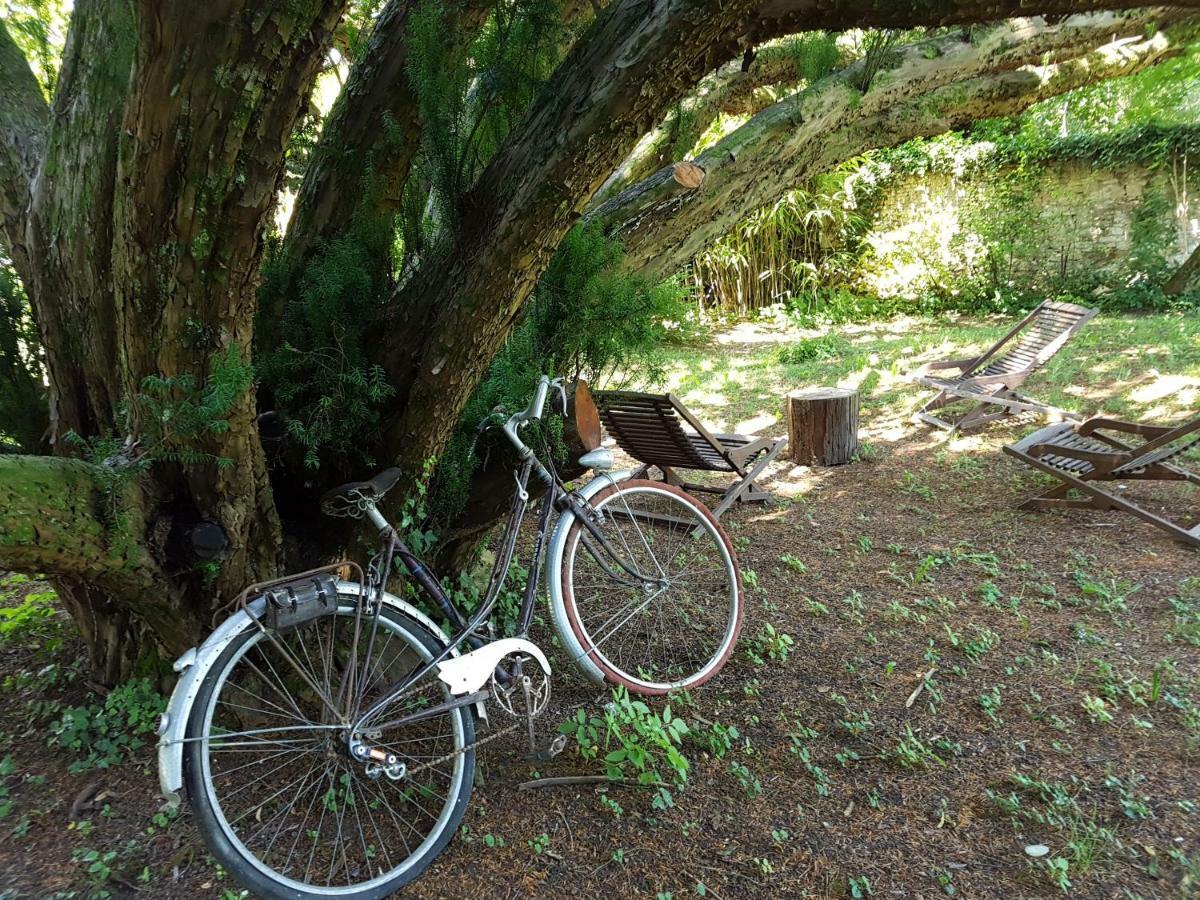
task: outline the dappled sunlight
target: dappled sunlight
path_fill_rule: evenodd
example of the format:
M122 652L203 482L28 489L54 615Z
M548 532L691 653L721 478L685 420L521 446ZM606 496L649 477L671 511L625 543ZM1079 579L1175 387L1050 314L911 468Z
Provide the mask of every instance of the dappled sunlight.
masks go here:
M738 421L733 426L733 431L740 434L760 434L768 431L780 421L779 417L768 413L764 411L752 417Z
M1194 404L1200 387L1200 377L1193 377L1182 375L1163 375L1153 369L1146 373L1155 380L1130 391L1129 399L1137 403L1150 403L1173 397L1176 406Z

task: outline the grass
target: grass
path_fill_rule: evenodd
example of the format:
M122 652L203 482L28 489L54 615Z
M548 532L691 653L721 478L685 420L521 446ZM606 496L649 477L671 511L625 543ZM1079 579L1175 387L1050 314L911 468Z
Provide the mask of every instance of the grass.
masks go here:
M763 480L780 502L732 509L721 519L739 552L748 605L740 646L721 675L695 693L644 703L585 684L558 651L552 708L536 724L543 733L567 721L573 750L532 771L521 739L481 749L481 774L463 830L432 871L405 891L415 897L488 896L517 873L521 894L662 897L1111 896L1188 897L1200 890L1200 803L1194 787L1200 752L1200 557L1138 522L1105 513L1025 513L1014 508L1037 480L998 450L1029 424L951 439L907 421L922 396L903 375L927 360L978 352L1005 331L1005 321L902 321L816 334L769 323L739 326L702 347L675 348L661 388L673 389L713 429L779 433L781 397L793 388L832 384L858 387L863 398L862 433L872 450L847 467L807 470L780 461ZM150 896L233 897L238 889L205 854L189 814L159 819L151 738L137 733L155 709L146 692L131 686L111 700L86 694L77 643L37 582L0 582L0 654L7 700L0 708L0 873L15 872L31 896L119 894L134 883ZM1172 418L1200 406L1200 321L1170 316L1100 316L1028 388L1062 407L1147 419ZM603 774L608 770L642 783L516 790L532 777ZM82 822L66 824L72 799L93 779L109 793ZM549 633L537 629L532 637L555 657Z
M918 394L904 376L925 362L980 354L1009 330L1012 319L998 317L993 320L898 320L882 324L842 326L823 333L793 329L782 324L743 325L721 338L718 352L707 346L675 349L664 386L675 392L708 423L721 429L779 421L782 397L799 386L841 386L858 388L864 410L883 416L909 414L917 405ZM1200 315L1099 315L1029 383L1029 392L1056 406L1086 414L1097 412L1136 419L1169 419L1196 408L1200 395ZM868 430L867 440L888 440Z

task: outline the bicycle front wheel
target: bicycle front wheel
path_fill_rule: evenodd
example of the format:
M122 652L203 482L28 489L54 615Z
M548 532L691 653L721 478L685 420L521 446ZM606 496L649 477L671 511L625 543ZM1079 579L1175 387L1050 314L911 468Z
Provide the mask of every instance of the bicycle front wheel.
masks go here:
M594 666L606 680L643 695L660 695L672 690L697 687L713 677L730 657L740 631L744 605L741 578L733 548L724 531L708 508L675 486L637 478L608 487L592 497L593 523L603 538L602 542L578 519L566 537L561 573L562 607L554 617L567 647L576 646L586 671Z
M185 753L185 781L200 831L217 859L256 896L271 898L351 897L360 900L386 897L418 876L446 846L462 819L474 779L474 713L467 707L442 708L451 695L433 671L401 690L367 738L372 745L396 756L404 769L388 775L351 757L347 749L347 725L358 711L385 697L439 651L439 645L420 623L386 606L373 633L369 615L357 620L355 605L341 605L338 611L283 633L249 629L233 641L204 677L190 716ZM385 723L423 710L431 714L405 726Z

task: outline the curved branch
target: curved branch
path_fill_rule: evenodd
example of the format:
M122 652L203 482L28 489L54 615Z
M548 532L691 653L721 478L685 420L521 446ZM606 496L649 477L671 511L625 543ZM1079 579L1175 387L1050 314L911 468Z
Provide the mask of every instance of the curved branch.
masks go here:
M761 48L746 58L730 61L703 79L692 93L656 128L644 136L626 159L612 174L597 194L608 196L640 181L671 162L676 142L675 128L686 127L689 139L687 150L721 113L738 114L755 114L768 104L756 100L755 93L759 89L791 82L793 86L800 80L794 59L785 42Z
M591 211L587 218L599 221L626 244L626 265L651 276L669 275L750 212L778 198L790 188L862 152L953 129L981 118L1010 115L1044 99L1097 80L1129 74L1157 63L1196 32L1196 21L1178 10L1157 10L1128 15L1101 13L1071 17L1053 26L1037 20L1012 20L993 27L967 43L954 36L902 47L893 69L883 72L865 95L852 88L853 66L760 113L693 162L704 170L704 180L694 190L680 183L669 166ZM1151 24L1176 26L1139 41ZM1035 65L1049 56L1063 62Z
M407 76L408 19L418 5L417 0L390 0L379 14L362 57L352 66L347 82L329 114L303 180L288 229L285 251L295 260L302 260L316 244L347 229L354 212L366 198L377 212L393 213L399 208L402 190L421 142L417 95ZM451 18L449 32L459 46L472 40L491 12L491 0L466 0L448 5L447 13ZM367 173L374 179L368 199L363 194Z
M27 60L12 39L4 23L0 20L0 234L19 272L24 278L29 270L29 258L25 232L32 179L45 148L49 116L49 108Z

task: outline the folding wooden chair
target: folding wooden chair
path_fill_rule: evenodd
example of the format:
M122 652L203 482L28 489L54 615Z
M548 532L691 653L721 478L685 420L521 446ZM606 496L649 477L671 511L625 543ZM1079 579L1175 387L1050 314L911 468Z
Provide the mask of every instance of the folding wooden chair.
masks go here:
M623 391L594 391L593 396L599 409L601 420L618 445L628 454L643 464L638 477L646 476L654 466L660 470L665 481L690 491L720 494L722 499L712 512L718 518L734 503L769 499L770 495L754 481L787 444L787 438L762 438L732 434L712 434L672 394L654 394ZM727 488L684 482L676 473L676 468L733 473L737 480Z
M1153 513L1112 489L1102 488L1101 483L1140 480L1186 481L1200 486L1200 475L1172 462L1189 449L1200 445L1200 415L1176 427L1133 424L1105 418L1093 418L1081 423L1061 423L1044 428L1005 448L1005 452L1027 464L1058 479L1061 483L1049 491L1025 502L1021 508L1030 509L1070 507L1097 509L1119 509L1130 513L1166 531L1177 539L1193 546L1200 546L1200 522L1181 524ZM1115 432L1146 438L1140 445L1132 446L1103 432ZM1082 497L1070 497L1071 491L1077 491Z
M1023 319L997 343L979 357L932 363L919 370L913 378L918 383L935 389L939 392L919 410L915 418L928 424L953 432L971 429L1016 413L1035 412L1064 419L1077 420L1078 416L1020 394L1016 389L1063 348L1069 339L1097 314L1097 310L1065 302L1045 301ZM965 400L969 407L955 420L946 420L933 415L933 411ZM960 370L958 375L942 376L931 372Z

